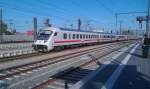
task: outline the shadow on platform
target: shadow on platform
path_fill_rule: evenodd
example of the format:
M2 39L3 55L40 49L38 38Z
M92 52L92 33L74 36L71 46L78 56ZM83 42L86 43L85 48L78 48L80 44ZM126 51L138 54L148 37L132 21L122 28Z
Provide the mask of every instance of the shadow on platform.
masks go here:
M114 70L116 70L118 66L123 67L125 67L124 68L114 85L112 89L150 89L150 75L150 71L147 71L149 74L143 73L136 68L140 68L135 65L119 65L120 63L120 61L115 60L110 64L103 64L98 61L97 62L94 58L95 61L95 65L102 66L107 66L101 70L98 74L89 81L84 81L84 77L87 78L84 76L76 77L78 76L71 77L67 77L71 74L69 73L72 72L76 72L73 67L69 69L59 73L54 76L51 78L58 79L65 81L64 84L65 84L64 89L69 89L69 87L68 87L70 83L73 84L74 84L83 79L83 80L81 81L84 85L78 89L101 89L103 85L104 87L105 85L106 89L107 89L107 85L106 87L105 84L109 77L113 74ZM92 70L84 69L80 68L78 68L79 72L78 74L83 73L90 73L94 71ZM131 54L138 57L141 57L141 55L135 53ZM141 66L143 66L142 64ZM70 73L72 74L74 73Z
M115 83L113 87L113 89L150 89L150 76L144 74L137 71L137 67L133 65L122 65L120 66L125 66L125 67L122 72L120 76L117 78L119 78ZM107 65L107 69L102 70L102 71L89 81L85 83L83 80L82 82L86 84L79 89L101 89L102 85L103 87L108 78L113 72L112 70L108 70L111 68L112 69L116 67L116 65ZM107 89L107 85L106 88Z
M150 89L150 76L148 75L146 75L138 71L137 72L137 67L133 65L126 65L124 69L119 77L119 79L118 79L113 87L113 89Z
M77 69L77 72L73 66L72 68L70 68L66 70L56 74L50 78L61 80L62 82L63 84L64 82L65 87L64 85L64 89L69 89L69 84L75 84L76 83L86 76L86 74L88 74L92 72L93 70L84 69L80 68ZM83 73L85 74L82 74Z

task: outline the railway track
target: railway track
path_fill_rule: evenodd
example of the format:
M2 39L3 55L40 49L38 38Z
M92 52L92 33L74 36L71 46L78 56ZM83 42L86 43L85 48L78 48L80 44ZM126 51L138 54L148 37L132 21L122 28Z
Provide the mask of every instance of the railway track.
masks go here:
M45 55L49 54L50 55L58 52L54 50L54 51L47 53L40 53L34 52L29 54L25 54L13 56L3 57L5 58L0 58L0 63L2 63L6 62L19 60L26 59L33 57ZM91 46L83 46L85 47L71 48L64 50L67 51L75 49L84 48L89 47ZM107 43L108 45L110 44L108 43ZM63 51L62 49L61 52ZM116 42L115 41L115 43L116 43ZM117 43L118 43L118 42L117 41ZM102 43L102 45L103 45L103 44ZM96 46L96 45L95 44L95 46Z
M100 65L99 65L96 63L92 61L93 62L89 62L82 65L76 68L71 68L61 73L59 73L54 76L51 77L53 78L49 78L49 80L42 83L32 88L33 89L68 89L83 78L90 74L91 72L92 74L92 71L97 69Z
M98 56L100 54L96 54L98 53L102 54L98 57L102 57L103 55L107 55L107 54L120 48L124 46L130 44L126 42L117 42L119 43L114 43L108 44L95 48L91 49L83 50L79 52L68 54L55 57L47 59L41 61L37 61L32 63L24 64L25 65L15 66L13 67L0 70L0 80L2 80L2 81L10 78L11 77L16 77L25 73L26 73L42 68L49 66L53 64L53 65L61 62L64 61L68 60L75 57L87 54L91 54L92 52L92 55ZM70 71L75 70L77 70L75 69L77 68L73 69ZM105 54L102 53L104 52ZM59 77L58 75L57 77ZM55 89L57 89L56 87ZM115 47L117 48L114 48ZM107 50L109 51L106 51ZM68 71L67 72L68 74Z
M115 51L114 46L116 47L116 50L128 44L127 42L126 44L121 42L122 43L114 43L107 45L109 44L100 47L98 48L86 50L79 52L81 53L77 52L76 55L74 52L72 55L68 54L70 55L65 55L57 57L50 59L44 60L39 62L27 64L15 67L13 67L1 70L0 71L1 75L0 73L0 80L4 80L9 78L10 77L19 75L25 73L35 70L39 68L43 68L44 67L52 65L50 64L55 64L63 61L68 60L72 58L86 54L93 53L93 55L97 53L101 53L102 54L98 57L100 57L104 55L103 52L105 53L105 55L109 53L110 53L110 49L111 51ZM106 52L104 52L105 50ZM109 51L106 51L107 50Z
M92 60L81 65L77 67L73 68L69 68L69 69L59 73L55 75L50 77L47 81L45 81L42 83L32 88L33 89L68 89L83 78L91 73L92 73L92 71L97 69L97 68L101 66L101 64L98 60L99 58L104 56L120 48L121 47L113 47L110 49L108 50L110 51L106 50L108 51L104 50L106 51L100 54L102 55L97 54L93 56L94 55L89 55L92 59Z
M44 55L46 53L39 53L35 52L35 53L26 54L13 56L9 57L0 58L0 63L2 63L16 60L20 60L24 58L28 58L41 55Z
M34 70L35 69L49 65L60 62L66 60L67 60L74 57L89 53L96 51L100 51L107 48L111 48L114 46L111 44L112 45L108 44L110 45L105 45L100 47L100 48L91 49L82 51L81 50L79 54L79 52L75 54L75 53L65 55L54 57L56 58L52 58L44 60L31 63L22 65L20 66L13 67L1 70L0 71L1 74L0 79L1 80L12 76L17 75L21 73L23 73Z
M45 61L47 60L56 58L61 57L68 55L70 55L80 52L80 53L86 51L96 49L100 47L102 47L105 45L94 45L96 46L91 46L79 48L75 48L72 50L73 49L64 50L59 52L53 51L55 52L45 53L47 54L43 53L38 53L27 55L25 55L13 57L7 59L3 58L5 59L0 59L0 71L4 71L2 70L6 68L4 67L5 65L7 69L11 69L12 67L14 68L18 66L20 67L28 64L30 65L36 63L41 62L45 60ZM104 44L106 45L110 45L120 43L118 42L116 43ZM35 59L37 60L32 60ZM50 55L52 56L49 56Z

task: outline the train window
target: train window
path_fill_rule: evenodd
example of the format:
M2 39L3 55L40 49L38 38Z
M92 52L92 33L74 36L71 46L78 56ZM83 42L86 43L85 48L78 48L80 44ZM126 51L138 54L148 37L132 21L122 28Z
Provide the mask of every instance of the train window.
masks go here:
M82 34L80 34L80 39L82 39Z
M77 34L75 34L75 40L77 38Z
M69 39L71 39L71 34L69 34Z
M57 36L57 32L55 32L54 36Z
M104 37L105 39L105 34Z
M75 34L73 34L73 39L75 39Z
M90 34L89 37L87 38L90 38Z
M88 35L86 35L86 38L88 38Z
M83 38L84 40L85 36L83 33Z
M67 39L67 34L65 32L63 35L64 40L65 39Z
M79 39L79 34L77 34L77 39Z

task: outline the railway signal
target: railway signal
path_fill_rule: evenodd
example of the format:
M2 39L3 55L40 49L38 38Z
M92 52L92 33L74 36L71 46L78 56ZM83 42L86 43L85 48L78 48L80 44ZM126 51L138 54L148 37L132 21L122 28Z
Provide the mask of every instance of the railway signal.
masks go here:
M3 42L3 31L2 27L3 23L3 18L2 9L0 9L0 42Z
M82 30L81 29L81 24L82 24L80 19L78 19L78 31Z
M143 45L142 49L143 47L143 57L147 58L149 56L149 52L150 40L150 28L149 24L150 24L149 22L150 18L150 0L148 2L148 7L147 16L139 16L137 17L137 21L139 21L139 24L142 24L143 21L146 21L146 34L144 36L144 40Z
M36 41L37 37L37 18L34 17L33 20L33 29L34 29L33 33L34 37L34 41Z

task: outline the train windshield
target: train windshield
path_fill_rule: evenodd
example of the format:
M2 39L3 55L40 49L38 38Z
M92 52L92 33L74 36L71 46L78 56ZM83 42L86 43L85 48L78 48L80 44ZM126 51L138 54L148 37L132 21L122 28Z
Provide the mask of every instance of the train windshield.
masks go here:
M38 35L37 40L48 40L52 33L52 31L48 30L43 30L39 31Z

